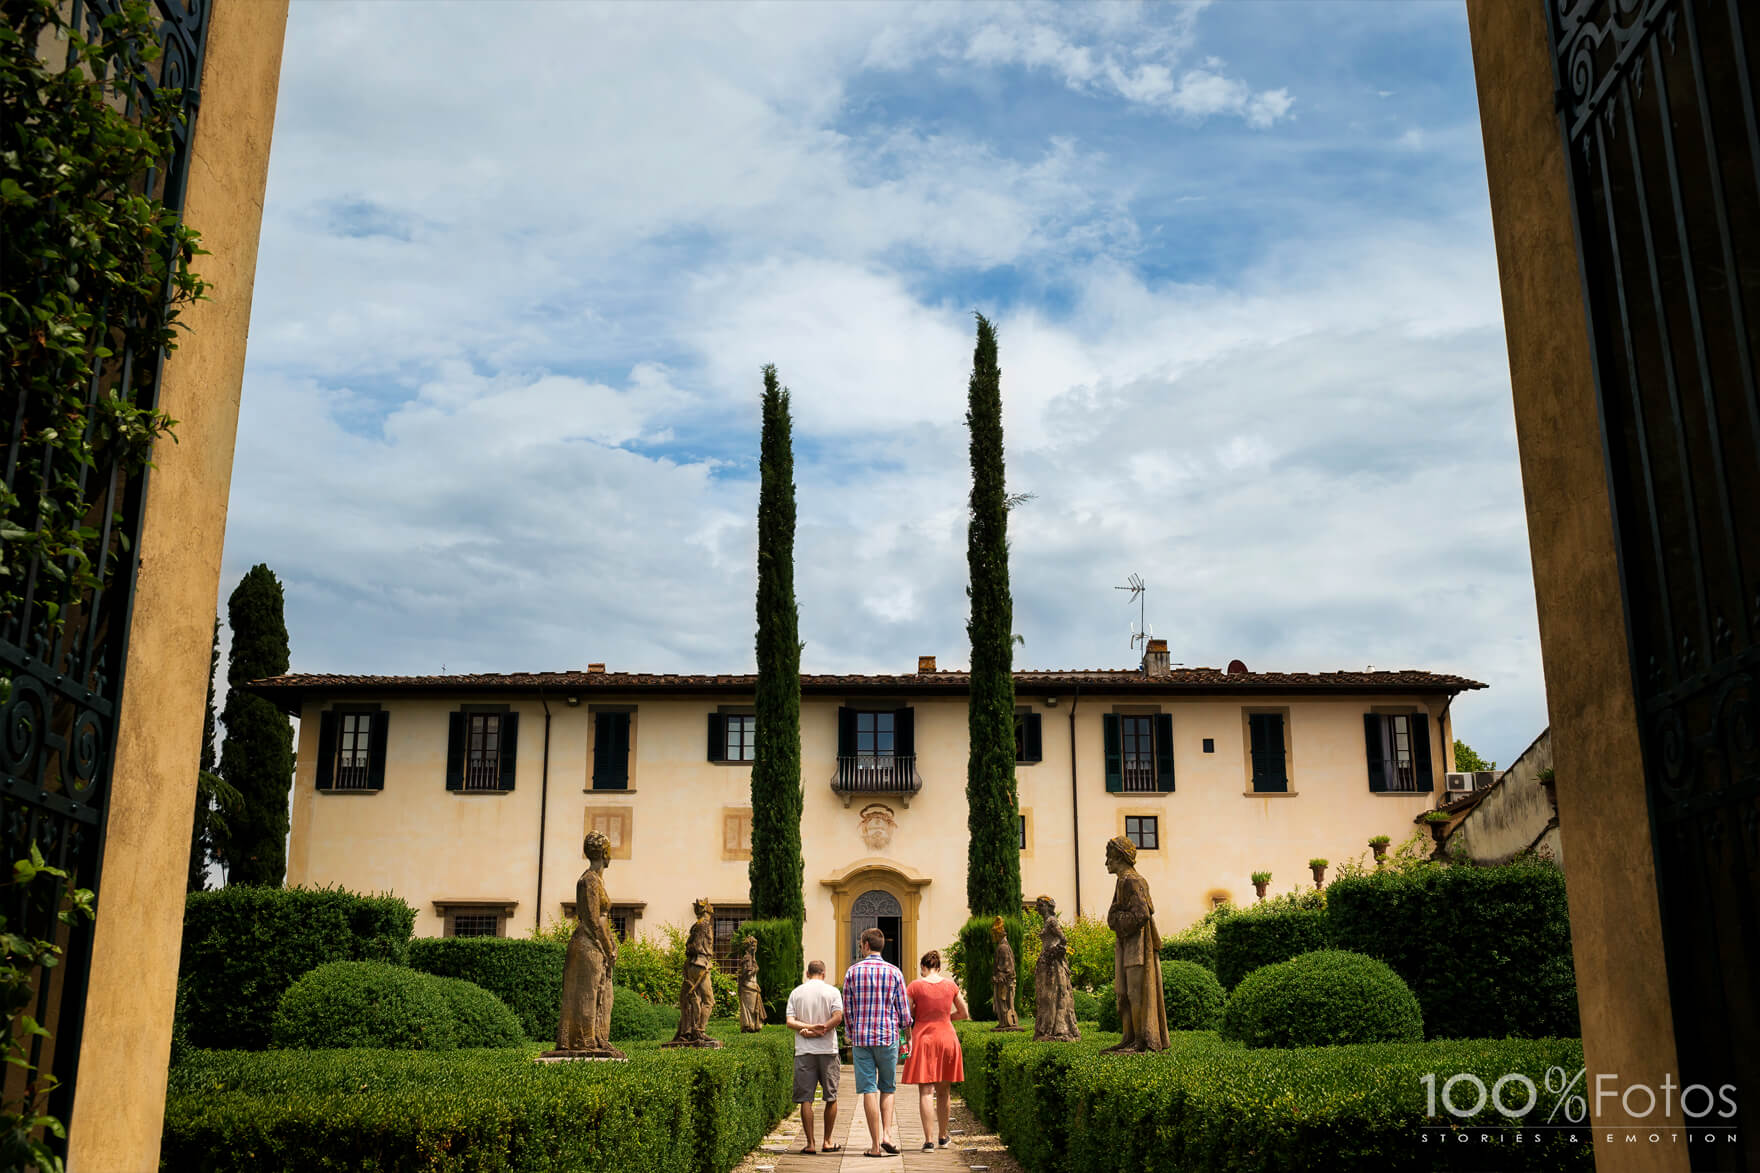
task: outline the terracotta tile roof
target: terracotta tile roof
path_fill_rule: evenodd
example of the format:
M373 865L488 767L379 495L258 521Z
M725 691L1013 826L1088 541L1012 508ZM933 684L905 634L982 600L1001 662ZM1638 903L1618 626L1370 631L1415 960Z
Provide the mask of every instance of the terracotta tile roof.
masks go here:
M305 695L533 693L540 689L552 693L596 692L752 693L757 679L754 674L683 674L573 671L405 676L290 674L251 682L247 688L285 707L298 704ZM1092 693L1178 694L1297 693L1455 693L1486 688L1486 684L1463 677L1417 670L1310 673L1266 672L1229 672L1214 668L1174 668L1166 676L1148 677L1138 669L1022 670L1014 672L1017 692L1035 696L1079 688ZM961 694L968 690L969 674L963 670L891 675L837 674L802 675L802 692L809 695L874 693Z

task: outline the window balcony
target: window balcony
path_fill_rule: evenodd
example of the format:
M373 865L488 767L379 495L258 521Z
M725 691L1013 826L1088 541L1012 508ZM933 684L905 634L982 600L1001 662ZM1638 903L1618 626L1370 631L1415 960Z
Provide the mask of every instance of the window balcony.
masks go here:
M1158 791L1158 776L1155 762L1151 760L1126 758L1122 764L1122 791L1126 793L1154 793Z
M839 755L837 772L831 781L831 787L847 807L856 796L891 795L900 797L903 805L908 807L910 799L921 789L922 781L916 770L915 754Z

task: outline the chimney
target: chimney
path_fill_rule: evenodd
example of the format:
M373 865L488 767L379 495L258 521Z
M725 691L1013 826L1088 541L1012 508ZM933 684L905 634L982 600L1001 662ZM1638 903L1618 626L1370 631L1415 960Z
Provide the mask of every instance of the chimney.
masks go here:
M936 661L935 655L920 656L918 658L917 674L932 674L937 672Z
M1165 639L1153 638L1147 641L1142 663L1142 670L1145 675L1151 677L1166 677L1171 674L1170 657Z
M607 671L604 663L589 663L587 669L587 674L603 674Z

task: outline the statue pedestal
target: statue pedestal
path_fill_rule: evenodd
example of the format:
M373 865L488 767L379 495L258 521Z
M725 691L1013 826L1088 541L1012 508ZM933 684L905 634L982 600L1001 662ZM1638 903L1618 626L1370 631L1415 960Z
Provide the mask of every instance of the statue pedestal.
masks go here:
M546 1051L535 1057L534 1061L541 1063L577 1062L607 1061L612 1062L627 1062L627 1057L620 1051L612 1049L607 1051Z
M996 1032L1016 1032L1024 1030L1023 1026L1015 1025L999 1025L991 1029Z
M721 1040L712 1038L688 1039L675 1039L659 1044L663 1048L689 1048L720 1049L724 1045Z

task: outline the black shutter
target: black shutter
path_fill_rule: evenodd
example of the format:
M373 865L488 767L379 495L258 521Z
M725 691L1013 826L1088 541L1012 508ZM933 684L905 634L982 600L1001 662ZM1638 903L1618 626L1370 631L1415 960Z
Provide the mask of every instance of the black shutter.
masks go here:
M901 757L914 756L914 710L910 708L901 708L895 712L895 754Z
M711 762L722 762L728 760L726 734L726 718L721 712L711 712L708 716L708 735L707 760Z
M1036 713L1024 714L1024 742L1025 754L1023 760L1031 762L1043 761L1041 715Z
M369 744L368 787L375 790L383 790L387 755L387 743L389 720L389 712L382 709L372 714Z
M1258 713L1249 715L1254 791L1282 792L1287 791L1288 783L1284 745L1283 714Z
M596 722L593 787L597 789L627 789L629 773L629 730L630 714L626 712L611 712L597 714Z
M1411 715L1410 723L1417 790L1424 792L1434 792L1434 780L1428 718L1425 713Z
M498 789L508 791L515 789L519 714L511 711L501 715L499 737L499 750Z
M856 719L854 710L841 706L838 711L838 754L840 758L853 756L856 751Z
M1170 714L1157 714L1154 718L1154 733L1157 769L1157 789L1161 792L1171 792L1175 790L1172 718Z
M1103 728L1105 787L1108 793L1120 793L1123 789L1121 740L1119 718L1116 714L1102 714Z
M332 789L334 780L334 768L337 755L337 715L332 709L321 712L317 756L316 788L320 790Z
M1383 792L1388 790L1388 764L1385 759L1383 732L1383 719L1379 714L1369 713L1364 715L1364 721L1369 787L1372 792Z
M463 789L464 760L466 740L465 714L461 711L455 711L449 715L449 729L445 781L446 789L455 791Z

